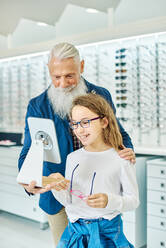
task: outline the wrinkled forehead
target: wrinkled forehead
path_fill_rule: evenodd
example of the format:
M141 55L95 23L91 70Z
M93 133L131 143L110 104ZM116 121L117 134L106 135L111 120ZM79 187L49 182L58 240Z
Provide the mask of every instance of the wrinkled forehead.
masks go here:
M72 71L79 70L80 66L80 63L77 62L73 59L75 58L66 58L64 59L55 58L51 59L48 65L49 71L51 72L61 70L66 70L70 71L70 70Z
M74 57L66 58L60 58L54 57L49 61L48 66L50 67L51 66L55 66L61 64L61 65L66 64L70 64L79 65L78 59L77 61Z

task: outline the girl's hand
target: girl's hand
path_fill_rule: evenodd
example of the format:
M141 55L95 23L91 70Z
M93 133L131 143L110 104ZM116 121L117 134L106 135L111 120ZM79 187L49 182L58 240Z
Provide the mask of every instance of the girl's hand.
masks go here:
M58 173L53 173L51 174L47 177L43 177L43 185L51 190L52 189L54 189L58 191L62 190L66 190L68 187L70 181L65 178L62 174Z
M108 198L107 194L101 193L97 193L99 194L95 194L88 196L88 199L86 201L87 205L94 208L104 208L106 207L108 202Z

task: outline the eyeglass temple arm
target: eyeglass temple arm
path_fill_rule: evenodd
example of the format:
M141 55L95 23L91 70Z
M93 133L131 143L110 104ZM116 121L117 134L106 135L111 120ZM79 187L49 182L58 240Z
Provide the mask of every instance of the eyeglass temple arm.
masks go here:
M96 176L96 172L95 171L92 179L92 180L91 186L90 195L92 195L93 188L95 176Z
M72 190L72 186L73 180L74 172L79 165L78 163L73 170L72 173L70 187L70 192Z

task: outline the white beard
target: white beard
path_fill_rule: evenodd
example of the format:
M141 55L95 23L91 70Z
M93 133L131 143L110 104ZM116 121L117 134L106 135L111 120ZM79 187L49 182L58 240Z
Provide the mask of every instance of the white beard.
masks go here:
M84 82L84 79L82 78L81 77L80 81L77 86L71 86L67 88L55 88L53 84L51 84L50 88L49 88L47 93L48 95L48 97L52 105L54 112L60 116L62 118L69 116L71 107L72 106L72 102L75 97L86 94L87 92L87 88Z

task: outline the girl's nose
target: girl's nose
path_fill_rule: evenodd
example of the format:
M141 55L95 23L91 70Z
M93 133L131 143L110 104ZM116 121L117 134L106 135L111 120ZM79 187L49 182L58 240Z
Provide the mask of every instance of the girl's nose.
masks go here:
M78 133L83 133L84 131L84 129L79 123L78 126L76 130Z

